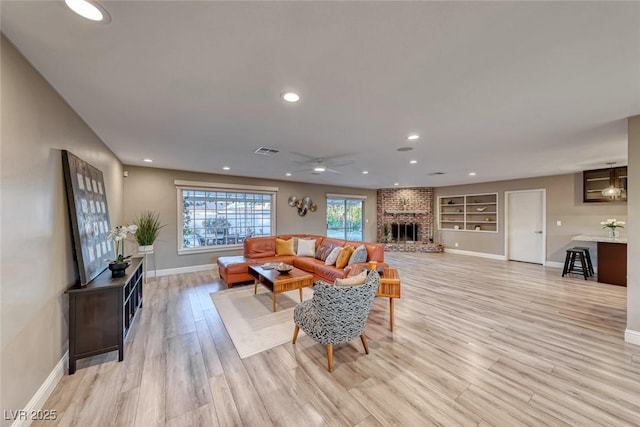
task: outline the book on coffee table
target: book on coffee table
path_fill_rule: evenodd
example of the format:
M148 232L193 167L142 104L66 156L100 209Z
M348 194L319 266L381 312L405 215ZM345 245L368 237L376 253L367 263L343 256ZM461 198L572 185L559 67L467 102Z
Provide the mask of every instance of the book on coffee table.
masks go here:
M260 267L266 270L270 270L275 268L278 264L279 263L266 263L260 266Z

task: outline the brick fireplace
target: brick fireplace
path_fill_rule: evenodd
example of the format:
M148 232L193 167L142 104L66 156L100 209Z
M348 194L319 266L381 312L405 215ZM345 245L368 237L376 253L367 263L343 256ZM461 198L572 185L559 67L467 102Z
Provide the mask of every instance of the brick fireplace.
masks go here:
M418 243L428 243L433 241L434 235L434 189L430 187L417 187L413 188L389 189L377 189L377 240L381 243L384 239L384 229L386 224L390 237L393 232L393 243L413 242Z

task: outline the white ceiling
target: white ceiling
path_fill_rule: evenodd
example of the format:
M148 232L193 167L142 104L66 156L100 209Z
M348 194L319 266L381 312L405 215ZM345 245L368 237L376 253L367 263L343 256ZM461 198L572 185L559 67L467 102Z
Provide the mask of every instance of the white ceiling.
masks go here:
M69 103L125 164L144 165L142 158L151 157L157 167L370 188L401 186L438 186L565 173L606 166L610 160L626 165L627 147L626 117L640 114L640 2L271 2L101 1L111 16L111 24L98 24L79 18L60 1L4 1L1 6L1 30ZM305 160L293 152L319 157L339 156L334 162L354 161L351 165L336 168L343 174L302 172L287 178L284 173L306 168L292 160ZM286 89L297 89L303 98L297 105L286 104L278 97ZM252 154L261 145L281 151L270 158ZM422 135L416 143L405 140L410 131ZM397 152L397 148L413 146L410 152Z

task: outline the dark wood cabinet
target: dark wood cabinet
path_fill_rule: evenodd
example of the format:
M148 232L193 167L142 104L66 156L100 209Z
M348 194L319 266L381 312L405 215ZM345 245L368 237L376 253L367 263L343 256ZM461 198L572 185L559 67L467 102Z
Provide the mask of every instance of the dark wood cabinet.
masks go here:
M138 309L142 307L143 295L143 258L134 258L127 269L124 277L112 278L110 269L105 270L86 286L75 286L66 291L69 296L69 374L75 373L77 360L103 353L118 350L120 362L124 357L124 341L132 325Z
M609 168L585 171L583 173L583 202L627 202L627 167ZM603 191L610 186L621 189L620 195L612 197L603 195Z

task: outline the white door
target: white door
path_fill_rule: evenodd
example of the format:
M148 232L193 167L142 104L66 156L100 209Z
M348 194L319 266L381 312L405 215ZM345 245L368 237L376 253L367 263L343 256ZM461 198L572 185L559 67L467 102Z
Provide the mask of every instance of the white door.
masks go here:
M545 189L537 190L505 192L506 200L505 206L506 212L506 221L505 226L507 259L511 260L544 264L545 256Z

